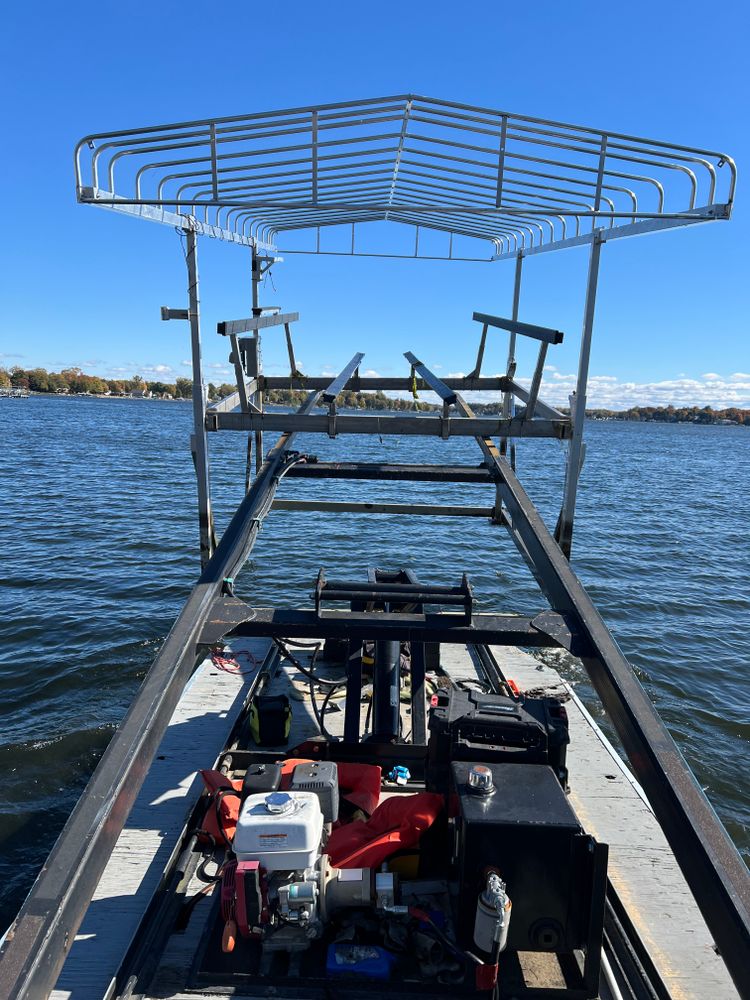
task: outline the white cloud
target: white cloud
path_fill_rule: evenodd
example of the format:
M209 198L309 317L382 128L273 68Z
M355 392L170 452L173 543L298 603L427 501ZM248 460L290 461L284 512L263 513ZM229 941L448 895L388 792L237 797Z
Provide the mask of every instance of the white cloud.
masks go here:
M459 371L455 372L449 372L447 377L452 378L458 378L465 377L466 373L462 371Z
M634 406L709 406L715 409L729 407L750 408L750 374L740 373L724 376L714 373L707 373L696 378L680 377L650 382L621 381L614 375L592 375L588 381L587 402L588 408L625 409ZM552 372L552 379L544 379L540 395L544 401L557 406L567 406L569 392L575 388L575 375ZM500 398L497 393L476 393L471 397L486 403ZM527 388L530 383L529 378L520 378L519 383Z
M361 373L363 377L373 378L380 377L380 373L374 369L368 369Z
M139 370L150 374L161 375L167 375L172 374L174 370L170 365L158 364L156 365L151 365L141 366Z
M180 364L185 367L192 367L192 362L189 360L181 360Z

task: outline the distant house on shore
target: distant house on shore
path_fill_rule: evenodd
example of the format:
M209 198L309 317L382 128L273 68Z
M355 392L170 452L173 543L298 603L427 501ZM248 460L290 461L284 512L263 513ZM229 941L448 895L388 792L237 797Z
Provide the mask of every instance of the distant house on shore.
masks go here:
M134 389L130 391L129 396L133 398L151 398L152 394L150 390L146 389Z

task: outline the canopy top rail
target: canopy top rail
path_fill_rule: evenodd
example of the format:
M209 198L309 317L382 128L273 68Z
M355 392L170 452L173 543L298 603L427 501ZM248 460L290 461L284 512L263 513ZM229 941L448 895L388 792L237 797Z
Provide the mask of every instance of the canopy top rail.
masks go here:
M75 147L77 200L271 252L282 235L299 230L318 230L314 252L321 252L321 229L350 225L354 252L354 226L365 222L393 222L417 229L415 253L404 255L397 240L385 243L384 256L419 256L419 229L446 233L447 257L454 257L453 239L479 241L477 259L492 259L562 248L590 241L595 232L604 240L730 217L736 184L735 162L724 153L414 95L402 95L87 135Z

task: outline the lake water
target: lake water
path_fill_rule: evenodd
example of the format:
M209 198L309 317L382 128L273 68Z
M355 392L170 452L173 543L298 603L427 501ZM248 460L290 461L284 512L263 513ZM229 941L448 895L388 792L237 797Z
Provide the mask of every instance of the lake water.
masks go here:
M26 400L0 400L3 453L0 493L3 531L0 618L0 929L10 922L187 595L198 570L194 475L187 445L192 415L188 404L152 401L33 397ZM750 427L590 422L573 553L573 564L746 859L750 858ZM368 566L412 566L424 581L452 584L467 570L482 608L526 612L542 610L543 601L506 532L478 520L275 513L270 516L237 589L256 604L305 604L320 565L339 576L363 574ZM478 463L481 457L473 441L342 437L334 441L299 436L294 446L327 459ZM279 495L491 504L492 488L425 484L286 481ZM518 473L549 524L554 524L560 497L563 451L558 441L520 443ZM245 435L211 435L212 479L218 527L223 528L242 495ZM599 718L585 677L577 663L561 653L554 662L578 687Z

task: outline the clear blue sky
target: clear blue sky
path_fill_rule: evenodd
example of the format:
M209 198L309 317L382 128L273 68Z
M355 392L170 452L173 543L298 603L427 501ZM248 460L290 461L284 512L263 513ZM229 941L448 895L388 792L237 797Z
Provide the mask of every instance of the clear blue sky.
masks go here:
M592 403L677 402L750 405L749 281L750 192L745 183L750 131L746 6L741 4L552 2L396 5L200 3L186 1L140 5L31 3L5 12L0 54L3 78L4 191L0 313L0 364L56 368L73 363L100 374L164 372L165 380L187 371L186 324L159 322L159 305L184 305L184 265L175 232L75 204L72 162L73 143L86 132L397 93L416 93L715 149L733 154L741 172L733 221L612 243L603 252L592 374ZM410 348L447 371L468 371L477 335L470 318L473 309L508 313L511 291L512 263L468 265L292 257L275 269L263 299L301 312L297 354L310 373L336 370L356 349L367 350L365 366L384 373L406 370L400 354ZM577 249L527 260L520 317L569 331L568 343L551 353L547 394L560 400L575 369L573 343L580 332L586 249ZM203 240L201 260L207 370L212 379L225 380L226 346L213 332L216 321L248 313L248 252ZM268 336L263 352L269 366L282 361L281 345ZM500 370L503 352L494 343L487 356L487 371Z

